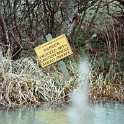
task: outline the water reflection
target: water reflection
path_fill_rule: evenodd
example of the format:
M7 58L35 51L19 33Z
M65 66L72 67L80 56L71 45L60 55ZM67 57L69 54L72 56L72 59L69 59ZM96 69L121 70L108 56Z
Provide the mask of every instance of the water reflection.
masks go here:
M103 104L95 106L94 117L95 115L94 120L95 124L124 124L124 105L120 104L106 104L104 105Z
M44 111L41 109L36 109L26 110L22 109L24 110L13 111L13 112L4 111L0 111L0 124L69 124L68 121L66 114L66 112L62 111L54 111L50 110ZM92 106L93 114L93 120L94 124L124 124L124 105L122 104L96 104L98 105ZM82 124L84 124L83 121ZM89 118L90 120L90 117Z
M11 111L13 112L7 111L1 111L0 114L0 124L42 124L40 120L39 122L36 118L37 116L37 111L33 109L31 110L25 110Z

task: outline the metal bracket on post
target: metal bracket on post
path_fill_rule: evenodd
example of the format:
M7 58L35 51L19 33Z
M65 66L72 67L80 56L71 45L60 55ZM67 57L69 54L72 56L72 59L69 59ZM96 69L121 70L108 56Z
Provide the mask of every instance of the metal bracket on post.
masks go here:
M65 63L61 60L61 61L58 62L58 65L60 70L63 74L65 78L65 80L69 80L70 78L70 76L67 68ZM48 41L49 41L53 39L51 34L50 34L46 35L47 42Z

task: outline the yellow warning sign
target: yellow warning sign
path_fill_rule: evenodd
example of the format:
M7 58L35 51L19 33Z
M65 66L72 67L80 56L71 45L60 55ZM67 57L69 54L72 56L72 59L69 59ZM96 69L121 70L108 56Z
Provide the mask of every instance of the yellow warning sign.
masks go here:
M42 67L45 67L58 61L72 54L72 51L67 39L65 35L64 34L62 35L58 36L60 37L55 38L50 41L38 46L38 47L35 48L35 51L38 57L38 59Z

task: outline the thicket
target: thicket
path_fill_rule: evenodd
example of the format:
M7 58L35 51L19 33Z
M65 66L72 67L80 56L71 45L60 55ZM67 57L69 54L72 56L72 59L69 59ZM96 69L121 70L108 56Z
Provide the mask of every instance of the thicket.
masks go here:
M20 105L28 103L36 103L40 101L44 102L51 101L56 101L60 100L67 101L68 99L68 94L76 85L78 74L76 64L76 62L72 62L75 57L77 59L80 53L86 52L92 65L92 71L91 88L92 98L95 98L101 94L106 97L111 96L113 100L115 97L114 93L118 91L116 99L122 101L124 100L123 94L123 90L122 86L124 83L124 58L123 54L124 46L124 0L67 0L6 0L0 0L0 47L1 51L0 58L0 100L1 104L6 105ZM73 60L64 60L71 76L71 80L63 82L63 74L59 70L56 64L46 70L41 69L37 64L35 57L34 48L38 45L46 42L46 36L48 33L52 34L53 38L61 34L65 33L68 38L74 53L74 55L71 59ZM25 58L29 56L32 58Z

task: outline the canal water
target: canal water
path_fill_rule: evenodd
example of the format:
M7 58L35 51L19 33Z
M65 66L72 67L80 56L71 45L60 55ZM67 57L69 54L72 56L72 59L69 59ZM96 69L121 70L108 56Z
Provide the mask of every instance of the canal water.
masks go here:
M0 124L69 124L67 113L67 110L50 110L52 109L46 110L42 108L37 108L39 109L33 109L27 110L23 109L12 111L0 111ZM105 103L107 104L99 104L93 105L91 106L92 112L92 124L124 124L124 104L110 104ZM83 122L80 124L84 124ZM89 118L90 120L90 115Z

